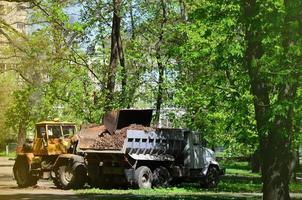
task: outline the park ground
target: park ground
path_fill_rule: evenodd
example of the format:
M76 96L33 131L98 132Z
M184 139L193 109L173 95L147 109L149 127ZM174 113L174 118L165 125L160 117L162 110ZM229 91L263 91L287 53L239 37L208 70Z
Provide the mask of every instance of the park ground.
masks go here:
M150 200L179 199L186 200L203 199L208 200L253 199L261 199L261 180L259 174L251 173L247 162L223 162L223 164L227 169L227 174L222 178L218 187L214 189L202 189L196 184L184 184L177 187L152 189L153 190L121 189L100 189L88 188L80 190L60 190L56 189L50 180L43 180L39 181L37 186L28 188L18 188L14 180L13 181L12 167L15 160L4 157L0 157L0 200L13 200L17 199L28 200L35 200L39 199L48 200L59 200L63 199L74 200L81 200L79 199L92 200L102 199L106 200L121 199L125 200L129 199ZM297 181L290 185L292 199L302 199L302 182Z

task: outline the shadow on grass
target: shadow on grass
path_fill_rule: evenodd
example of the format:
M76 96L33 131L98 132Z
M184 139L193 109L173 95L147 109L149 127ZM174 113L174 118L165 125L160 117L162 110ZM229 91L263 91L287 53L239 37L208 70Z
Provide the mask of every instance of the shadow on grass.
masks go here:
M201 188L199 184L195 183L186 183L176 186L182 188L189 192L204 192L202 191L209 192L239 192L237 193L244 192L261 192L262 186L262 182L260 177L250 177L231 175L226 175L222 177L217 187L215 188L205 189Z
M221 177L222 182L223 181L225 181L240 183L249 183L251 182L261 184L262 182L261 177L256 177L240 175L230 174L228 174Z
M205 195L175 195L171 196L163 195L164 196L156 195L135 195L131 193L121 194L89 194L75 195L43 194L25 194L19 193L21 194L12 194L0 195L0 199L11 200L48 200L63 200L61 199L68 200L134 200L132 199L139 200L172 200L176 199L187 200L195 200L199 199L208 200L229 200L233 199L240 200L252 200L261 199L258 197L253 197L249 196L243 197L225 196L217 194Z
M84 199L91 200L88 198L82 197L78 195L71 195L61 194L63 195L57 194L27 194L20 193L16 194L0 194L0 199L3 200L61 200L65 199L70 200L80 200Z
M221 164L224 168L229 169L247 170L250 170L251 169L248 163L249 162L240 162L226 161L222 161Z
M132 199L139 200L173 200L177 199L182 200L195 200L199 199L206 200L235 200L233 199L240 200L251 200L262 199L259 197L248 196L244 197L240 196L236 197L237 196L220 195L222 194L196 195L193 194L189 195L135 195L131 193L126 193L128 194L119 194L121 195L115 194L93 194L85 195L85 198L91 199L114 200L134 200Z

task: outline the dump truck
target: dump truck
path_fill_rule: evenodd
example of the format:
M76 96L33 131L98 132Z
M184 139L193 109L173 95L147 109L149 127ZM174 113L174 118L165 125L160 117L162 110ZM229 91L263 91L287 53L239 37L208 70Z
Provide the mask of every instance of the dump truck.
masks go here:
M47 179L52 178L55 185L59 188L67 189L68 188L79 188L83 186L86 181L85 177L87 173L86 166L84 162L84 157L80 155L76 155L74 151L75 150L72 139L76 131L75 123L69 122L62 122L57 119L53 121L45 121L37 123L35 129L35 135L33 141L17 147L16 156L17 154L13 168L14 177L19 187L27 187L36 185L38 180L42 178Z
M102 125L81 130L77 135L76 152L84 157L88 178L84 177L92 187L104 187L129 186L139 188L163 187L184 182L198 182L204 188L214 187L219 183L219 178L224 172L215 159L214 152L201 144L200 134L186 129L156 128L151 128L150 126L152 115L152 110L119 110L106 113Z
M101 125L88 126L75 134L76 128L74 123L54 121L48 121L37 123L35 136L32 144L27 144L17 148L17 157L13 168L14 176L19 187L26 187L35 185L40 178L47 179L51 178L56 186L62 189L81 188L87 183L92 187L123 187L127 186L139 188L164 187L170 185L175 185L184 182L198 182L203 187L214 187L219 183L219 178L224 172L215 159L214 152L201 144L199 133L184 129L154 128L150 127L152 116L152 109L147 110L116 110L106 114Z

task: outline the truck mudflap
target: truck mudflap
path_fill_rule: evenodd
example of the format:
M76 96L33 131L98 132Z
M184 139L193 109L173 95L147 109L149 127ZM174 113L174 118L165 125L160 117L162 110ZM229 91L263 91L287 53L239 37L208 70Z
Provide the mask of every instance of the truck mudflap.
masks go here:
M135 170L132 168L128 169L125 169L124 172L127 182L131 185L135 184L134 183L134 178Z

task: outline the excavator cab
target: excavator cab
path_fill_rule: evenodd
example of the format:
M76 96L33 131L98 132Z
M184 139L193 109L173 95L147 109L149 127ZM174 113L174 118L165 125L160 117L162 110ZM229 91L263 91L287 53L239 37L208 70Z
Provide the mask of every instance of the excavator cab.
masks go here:
M46 122L41 122L36 124L36 132L35 137L33 143L33 151L34 155L58 155L62 154L67 153L68 150L70 146L70 138L74 135L76 131L76 127L74 123L67 122L51 121L44 121Z

